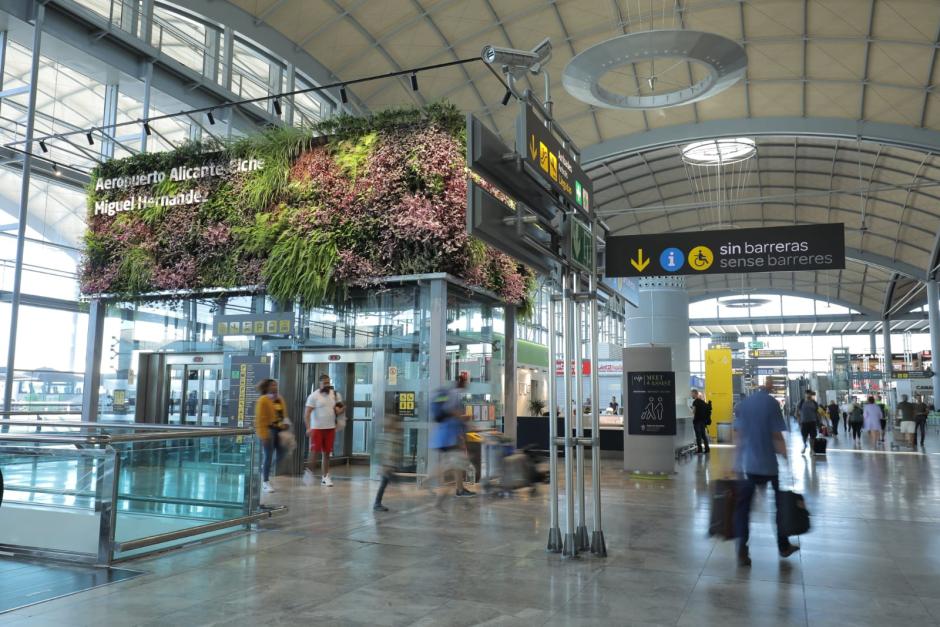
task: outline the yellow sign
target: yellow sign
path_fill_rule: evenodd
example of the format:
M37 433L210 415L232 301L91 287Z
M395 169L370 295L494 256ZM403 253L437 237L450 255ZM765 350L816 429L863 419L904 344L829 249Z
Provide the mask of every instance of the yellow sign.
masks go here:
M416 414L416 392L400 392L398 398L398 415L404 417L414 417Z
M530 136L529 149L530 158L534 161L538 156L538 149L535 136L534 134Z
M691 268L697 271L704 271L711 267L714 260L714 255L711 249L705 246L700 245L693 248L689 254L688 261Z
M540 166L545 172L549 172L549 149L545 144L540 142L539 147L539 160Z
M705 350L705 393L706 401L712 401L712 423L708 428L709 435L713 440L717 435L717 424L732 422L732 405L733 395L731 350L726 348Z
M553 153L549 153L549 174L552 180L557 181L558 179L558 161L556 155Z
M638 250L636 258L631 258L630 261L631 265L639 272L642 272L648 266L650 262L649 258L644 259L643 252L642 248Z

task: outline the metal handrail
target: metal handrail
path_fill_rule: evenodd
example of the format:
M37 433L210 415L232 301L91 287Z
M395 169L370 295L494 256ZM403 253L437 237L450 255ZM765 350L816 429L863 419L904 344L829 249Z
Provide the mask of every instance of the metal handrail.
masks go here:
M173 425L129 422L107 421L98 421L94 422L82 421L37 420L33 421L25 420L5 420L0 417L0 426L21 426L50 427L97 428L107 427L114 428L122 428L138 430L188 431L223 428L224 427L211 427L204 425Z
M187 438L218 438L228 436L235 436L254 435L254 430L250 428L202 428L194 430L187 429L181 430L166 430L153 433L133 434L69 435L54 435L38 433L0 433L0 442L33 442L71 444L106 445L116 443L146 441L154 441Z
M0 410L0 416L41 415L80 415L83 413L79 410L75 411L59 411L55 410L45 411L33 411L11 410L4 411ZM0 418L0 424L14 424L14 421L6 420ZM68 405L79 405L79 403L72 403Z

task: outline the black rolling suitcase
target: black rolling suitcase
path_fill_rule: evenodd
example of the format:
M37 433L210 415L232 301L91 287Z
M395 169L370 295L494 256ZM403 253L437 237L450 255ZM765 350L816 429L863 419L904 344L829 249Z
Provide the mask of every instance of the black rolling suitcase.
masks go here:
M826 438L822 437L818 437L813 440L813 453L817 455L825 455L827 447L827 442Z
M734 514L739 483L737 479L715 480L711 500L711 506L709 530L709 536L718 536L724 539L732 539L737 536L734 532Z
M788 536L806 534L810 529L810 516L803 498L800 494L790 491L780 491L777 500L779 529L782 535Z

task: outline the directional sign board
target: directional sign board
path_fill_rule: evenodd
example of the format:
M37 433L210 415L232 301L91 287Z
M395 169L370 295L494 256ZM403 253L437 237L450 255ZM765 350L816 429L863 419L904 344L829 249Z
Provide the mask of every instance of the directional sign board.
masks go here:
M819 224L802 226L671 233L645 235L608 237L606 241L606 277L636 277L670 275L684 275L839 269L845 268L844 224Z
M517 149L521 152L525 145L524 158L531 168L539 173L553 189L562 194L574 207L582 209L586 212L590 211L593 190L591 180L580 167L573 151L563 145L537 115L531 105L526 103L524 113L517 122Z

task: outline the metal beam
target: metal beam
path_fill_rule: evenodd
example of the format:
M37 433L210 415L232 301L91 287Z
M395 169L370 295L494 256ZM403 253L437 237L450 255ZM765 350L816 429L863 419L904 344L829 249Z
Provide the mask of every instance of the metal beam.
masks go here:
M769 117L765 118L742 118L706 121L695 124L669 126L615 138L584 148L582 152L582 165L586 169L597 162L617 156L639 153L654 149L684 144L699 140L727 137L792 136L822 137L877 142L888 145L930 152L940 152L940 131L895 124L866 121L861 122L847 118L791 117Z
M811 291L799 289L794 290L789 287L785 289L764 288L756 287L750 291L754 294L780 295L801 297L819 301L824 301L860 312L852 315L861 316L858 320L873 319L880 319L880 315L877 311L860 306L856 303L838 298L823 298L818 294ZM694 295L691 291L695 286L690 287L689 303L705 301L711 299L742 295L742 291L733 289L719 290L711 290L699 295ZM822 321L825 316L814 315L808 317ZM897 314L896 319L903 319L908 314ZM744 318L751 321L757 318ZM747 324L747 322L738 322L738 324Z

